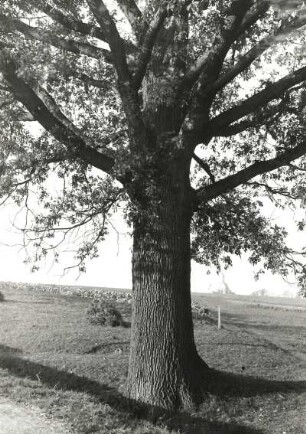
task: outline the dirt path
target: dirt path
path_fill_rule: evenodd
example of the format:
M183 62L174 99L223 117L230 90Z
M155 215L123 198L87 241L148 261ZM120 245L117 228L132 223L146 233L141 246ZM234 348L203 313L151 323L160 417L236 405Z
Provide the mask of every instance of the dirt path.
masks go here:
M0 434L71 434L71 431L61 423L57 421L48 420L37 408L30 408L26 407L4 398L0 397Z

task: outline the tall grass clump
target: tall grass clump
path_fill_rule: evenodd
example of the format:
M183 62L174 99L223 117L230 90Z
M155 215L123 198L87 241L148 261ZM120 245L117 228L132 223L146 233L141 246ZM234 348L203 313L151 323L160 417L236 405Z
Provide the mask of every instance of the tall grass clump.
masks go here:
M120 326L124 327L128 327L129 325L123 318L121 312L112 304L102 299L94 299L88 308L86 314L86 318L91 324L96 325L116 327Z

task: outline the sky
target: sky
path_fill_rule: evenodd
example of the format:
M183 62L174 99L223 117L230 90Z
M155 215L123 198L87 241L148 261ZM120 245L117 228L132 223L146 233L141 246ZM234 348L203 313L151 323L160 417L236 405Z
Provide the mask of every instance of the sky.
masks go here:
M100 257L87 262L87 272L80 275L76 269L63 273L63 268L73 264L73 254L69 253L65 254L59 265L48 262L41 264L41 268L38 272L32 273L29 265L23 263L27 253L21 247L22 235L11 223L19 209L13 206L8 206L0 210L0 281L11 281L37 283L46 283L68 285L80 285L115 288L131 288L132 284L131 269L131 254L132 240L121 217L116 215L111 221L120 233L111 230L105 241L100 245ZM224 280L233 293L248 295L257 290L266 289L269 295L278 296L295 296L298 290L297 285L286 283L280 276L267 273L260 277L259 281L255 281L253 268L245 258L233 258L234 266L218 275L214 270L192 262L191 288L193 292L210 292L224 289ZM290 232L289 238L291 244L298 247L306 244L305 234L295 231L294 221L297 216L288 211L286 213L266 207L266 213L280 224L285 224Z

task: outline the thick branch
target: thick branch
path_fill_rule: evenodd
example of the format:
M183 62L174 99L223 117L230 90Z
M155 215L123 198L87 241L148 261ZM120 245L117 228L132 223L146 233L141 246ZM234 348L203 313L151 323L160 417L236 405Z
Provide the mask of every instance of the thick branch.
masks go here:
M95 87L101 89L105 90L109 85L109 83L104 80L96 79L80 71L76 71L75 69L71 69L67 68L64 72L64 74L63 74L65 78L73 77L81 81L87 85Z
M130 24L132 29L137 37L138 41L141 41L142 35L147 28L147 23L144 22L142 14L135 1L133 0L119 0L118 3L120 7Z
M112 53L118 78L118 88L122 101L124 110L127 118L129 129L132 133L134 139L132 145L138 147L138 150L145 148L146 138L146 132L139 103L138 93L131 85L131 78L127 63L124 41L120 37L117 27L108 10L102 0L86 0L89 6L96 19L102 28L105 34Z
M66 117L60 109L53 97L41 86L38 84L34 85L33 85L32 89L34 90L36 94L41 100L52 115L56 117L57 120L61 122L61 124L67 128L68 129L74 132L76 135L81 136L81 134L77 127Z
M210 50L199 57L197 61L185 75L178 89L178 94L184 91L190 90L197 85L190 108L188 116L192 119L194 128L195 136L203 136L203 118L207 116L214 97L216 92L210 92L211 87L219 77L223 67L224 61L233 43L236 39L242 21L253 4L253 0L233 0L230 6L225 13L224 22L221 24L222 28L220 34L217 34Z
M216 131L215 137L230 137L236 135L245 131L250 128L254 128L259 126L263 123L258 121L258 119L247 119L231 126L221 129L217 132Z
M234 67L227 72L216 81L210 90L217 91L221 89L230 82L242 72L248 68L252 63L256 59L262 55L265 51L274 45L278 44L283 42L286 36L306 25L306 16L304 15L291 22L286 26L281 28L275 35L269 36L263 39L257 44L253 47L234 65Z
M242 21L252 5L252 0L233 0L231 5L228 9L225 14L228 19L224 21L224 25L222 26L221 35L217 35L213 44L214 49L204 53L190 69L186 74L184 80L184 86L190 86L201 76L200 80L202 84L201 94L206 90L207 84L211 82L212 79L218 77L221 70L224 59L227 53L237 36L237 33Z
M106 37L101 28L97 26L78 20L71 16L66 15L61 11L48 3L45 5L38 5L33 2L34 7L38 8L56 22L63 26L65 29L72 30L83 35L87 35L98 39L106 43ZM134 51L135 47L133 43L129 41L125 41L128 49L128 51ZM109 61L112 59L109 57Z
M108 50L96 47L88 43L81 42L74 40L56 36L54 33L37 27L30 26L16 19L8 17L0 13L0 24L5 31L14 33L18 32L23 34L26 38L39 41L46 44L53 45L54 47L80 55L84 55L99 59L103 56L108 62L112 63L112 58L111 54Z
M81 34L95 37L105 42L107 41L104 34L100 27L95 26L91 24L80 21L75 18L71 16L65 15L63 12L47 2L44 4L38 4L34 1L30 1L34 7L43 12L55 21L60 24L67 29L72 30Z
M269 125L277 120L280 116L286 113L292 113L296 114L296 110L290 106L286 105L286 99L283 99L280 103L267 108L265 111L261 111L255 115L250 118L246 119L234 124L227 127L221 129L215 133L215 136L228 137L238 134L250 128L254 128L259 127L263 125L265 126Z
M200 158L194 153L193 156L193 158L199 165L208 175L212 183L214 183L216 182L215 178L210 169L209 165Z
M197 198L199 202L206 202L215 198L246 183L257 176L272 171L288 164L306 154L306 143L303 142L294 148L284 152L272 159L262 161L258 161L244 169L241 170L235 174L218 181L214 184L205 187L197 191Z
M124 42L120 36L117 28L114 21L104 3L102 0L86 0L91 10L97 21L101 27L108 43L110 47L119 79L121 81L125 82L130 80L126 57L125 46Z
M152 51L158 35L161 28L167 15L167 10L161 9L156 15L150 26L147 31L142 45L140 54L137 62L136 69L132 78L132 83L137 90L140 86L146 72L147 66L151 58Z
M21 102L38 122L59 141L66 145L67 149L77 157L82 159L88 163L110 174L114 165L114 160L108 156L101 154L87 143L84 138L77 134L76 127L73 127L71 122L61 113L58 107L51 107L55 103L45 90L41 89L44 94L44 99L47 100L48 108L46 102L42 100L27 83L18 76L18 71L15 64L5 52L1 49L0 54L0 70L12 93L17 100Z
M274 83L269 85L264 89L241 103L237 106L215 117L210 123L210 128L213 134L219 130L228 126L232 123L237 121L248 114L256 112L257 109L266 105L273 100L281 97L285 91L289 89L293 86L305 80L306 80L306 67L303 67L291 73Z

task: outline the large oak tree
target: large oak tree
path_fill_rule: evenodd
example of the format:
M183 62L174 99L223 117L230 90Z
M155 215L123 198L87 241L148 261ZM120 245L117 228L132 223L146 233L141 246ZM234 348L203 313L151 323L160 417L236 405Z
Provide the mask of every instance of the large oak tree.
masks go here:
M97 242L104 238L107 228L107 213L112 212L120 199L133 235L133 317L127 394L134 399L169 408L185 406L201 400L210 369L199 356L195 346L191 313L190 274L191 255L205 264L230 264L230 255L248 251L251 261L285 274L290 267L303 281L304 265L284 243L284 231L260 213L262 196L267 195L281 205L303 197L306 185L303 179L306 149L304 118L306 67L304 48L306 15L302 1L236 0L153 0L149 1L123 0L2 0L0 7L0 35L1 181L3 202L10 198L26 207L25 240L35 243L37 261L60 242L57 233L62 231L64 237L86 225L77 255L81 269L86 257L97 255ZM41 212L34 213L29 202L33 191ZM50 182L57 186L57 196L50 189Z

